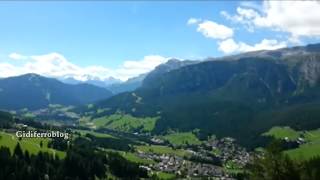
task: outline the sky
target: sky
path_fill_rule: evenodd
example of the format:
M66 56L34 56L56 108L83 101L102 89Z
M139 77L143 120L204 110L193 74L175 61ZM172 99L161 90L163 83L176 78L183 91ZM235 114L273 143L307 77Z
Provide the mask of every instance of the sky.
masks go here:
M209 57L218 57L233 54L264 49L268 50L320 42L320 2L314 1L303 2L295 1L178 1L171 2L167 1L95 1L91 2L85 1L49 1L45 2L33 1L0 2L0 77L8 77L32 72L51 77L72 77L79 80L85 80L89 78L106 79L111 76L123 80L151 71L155 67L171 58L199 60Z

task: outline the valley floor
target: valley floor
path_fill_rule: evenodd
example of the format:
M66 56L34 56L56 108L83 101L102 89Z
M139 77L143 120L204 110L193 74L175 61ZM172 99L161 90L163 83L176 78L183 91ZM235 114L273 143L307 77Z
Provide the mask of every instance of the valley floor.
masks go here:
M257 148L257 151L249 151L237 144L236 140L230 137L218 138L213 135L204 140L200 140L197 135L198 131L196 130L188 132L171 132L164 135L151 135L150 131L153 127L156 119L152 118L139 119L128 116L124 116L115 115L107 118L91 120L85 119L80 119L79 124L67 125L58 125L57 128L61 128L67 130L72 134L72 139L68 140L67 144L75 144L79 143L104 153L107 157L109 153L117 153L127 161L137 165L141 169L147 172L149 177L153 179L200 178L212 178L237 179L247 172L247 167L253 160L255 156L263 155L265 151L264 148ZM0 131L0 146L8 147L12 154L18 142L21 146L22 150L34 155L40 152L46 152L63 160L67 155L68 147L63 146L64 142L60 140L48 138L17 138L14 133L20 129L30 129L47 130L57 124L46 126L42 122L22 121L31 124L15 123L9 128L5 128ZM292 159L299 161L304 161L309 160L320 155L320 129L305 131L297 131L289 127L274 127L261 135L266 136L281 140L286 147L283 152L288 155ZM108 176L117 179L114 174L107 172ZM140 128L141 132L131 132L137 128ZM121 119L115 123L114 119ZM142 126L145 121L146 127Z

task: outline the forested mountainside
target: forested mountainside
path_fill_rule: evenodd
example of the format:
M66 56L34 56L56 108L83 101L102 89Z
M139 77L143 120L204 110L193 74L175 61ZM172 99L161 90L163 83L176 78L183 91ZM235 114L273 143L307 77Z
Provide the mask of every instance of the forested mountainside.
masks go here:
M83 108L84 111L93 113L98 109L107 109L101 113L97 113L93 116L98 117L112 114L116 112L121 112L139 117L160 117L156 124L155 133L162 133L170 129L185 131L199 128L204 133L213 133L219 136L230 136L238 138L244 144L252 143L257 136L274 125L289 125L293 127L307 129L315 126L319 127L320 103L319 79L320 75L320 43L306 46L282 49L271 51L260 51L222 58L209 60L199 63L186 65L168 72L158 74L150 73L144 80L141 87L134 91L120 94L95 104L89 109Z

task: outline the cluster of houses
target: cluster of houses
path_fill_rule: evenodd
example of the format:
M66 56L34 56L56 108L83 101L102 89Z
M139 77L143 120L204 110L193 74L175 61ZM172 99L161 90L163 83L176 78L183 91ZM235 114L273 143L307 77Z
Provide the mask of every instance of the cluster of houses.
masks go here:
M293 139L287 138L289 137L284 137L282 140L282 148L287 150L288 149L292 149L297 148L301 145L306 143L306 141L302 135L300 137Z
M196 150L191 148L185 147L186 151L188 151L190 155L196 157L202 161L195 161L189 158L176 156L171 154L164 154L160 155L155 153L149 152L144 152L138 151L137 156L144 159L153 159L156 163L147 165L142 167L150 171L160 171L175 174L179 177L216 177L220 179L233 179L226 172L221 164L227 164L223 167L228 168L228 162L233 162L233 164L237 164L237 167L241 168L245 166L251 159L251 155L243 148L236 144L234 139L230 138L224 138L220 139L213 139L209 140L204 143ZM212 157L212 152L215 150L220 153L217 153L213 156L220 161L221 165L215 165L214 160Z
M292 141L289 137L285 137L282 139L286 142L294 142L300 145L306 143L305 139L303 137L299 137L293 140Z
M163 154L161 155L153 154L155 153L138 152L138 154L137 154L140 158L144 158L153 159L153 160L158 163L152 164L150 164L146 166L141 166L141 167L146 169L149 171L158 171L170 173L175 174L179 177L198 177L196 176L203 177L228 177L228 175L224 172L222 167L217 166L210 164L206 164L197 162L193 162L185 159L181 157L174 155Z
M218 148L221 153L217 155L223 163L225 163L229 161L231 161L241 167L244 167L250 160L251 162L251 157L252 157L249 152L246 151L246 149L236 144L234 139L230 138L222 138L217 144L214 148Z

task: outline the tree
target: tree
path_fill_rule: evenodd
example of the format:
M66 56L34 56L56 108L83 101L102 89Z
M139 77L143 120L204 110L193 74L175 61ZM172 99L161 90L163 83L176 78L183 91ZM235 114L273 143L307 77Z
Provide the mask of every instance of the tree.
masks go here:
M9 148L5 147L2 146L0 149L0 164L6 164L9 160L11 156Z
M266 149L266 153L261 157L255 157L253 164L249 167L250 171L250 179L257 180L300 180L299 168L297 168L297 164L296 164L286 155L282 154L281 142L277 140L271 142Z
M27 151L26 149L24 158L27 163L30 163L30 155L28 149Z
M18 142L14 150L14 151L13 155L19 158L22 158L23 156L23 152L21 148L20 143Z
M319 180L320 178L320 157L316 157L309 160L308 160L301 165L302 169L301 178L303 180Z

